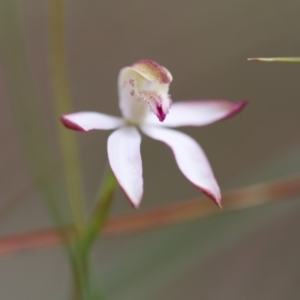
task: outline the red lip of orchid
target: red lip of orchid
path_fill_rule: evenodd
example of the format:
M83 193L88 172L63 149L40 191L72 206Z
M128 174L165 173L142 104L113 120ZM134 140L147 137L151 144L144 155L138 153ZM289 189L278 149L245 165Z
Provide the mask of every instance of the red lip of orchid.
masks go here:
M120 72L118 81L119 97L119 104L122 114L122 118L95 112L80 112L64 115L60 118L66 127L73 130L85 132L92 130L103 130L116 129L109 137L107 146L109 163L119 183L132 205L137 208L142 200L143 188L142 161L140 151L141 136L137 127L146 135L164 143L171 148L178 166L185 177L194 185L214 200L217 205L221 207L221 193L206 155L198 143L189 136L181 132L165 127L194 126L203 126L231 117L243 109L248 101L241 101L236 103L225 100L202 100L186 101L173 103L169 95L169 86L172 81L172 75L166 68L151 60L142 60L129 67L123 68Z

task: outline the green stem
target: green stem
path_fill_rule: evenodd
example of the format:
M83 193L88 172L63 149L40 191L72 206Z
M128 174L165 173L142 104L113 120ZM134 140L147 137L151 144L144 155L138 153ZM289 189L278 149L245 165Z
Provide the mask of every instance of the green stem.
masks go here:
M52 75L54 91L56 114L59 117L64 114L72 111L72 108L68 86L66 62L65 60L64 27L64 4L63 0L50 0L51 44L51 57ZM73 217L77 233L80 233L83 226L84 216L84 206L83 202L84 196L82 184L79 160L78 155L77 145L74 133L71 132L64 129L62 125L57 122L58 127L58 131L61 145L63 165L66 187Z
M92 298L90 283L89 264L89 259L88 261L89 256L85 256L80 250L76 242L68 248L70 261L72 268L74 279L74 289L72 299L81 300L91 300Z
M69 248L69 256L73 272L74 279L74 283L75 283L71 298L73 300L100 300L104 299L103 295L99 289L98 284L95 284L91 275L90 268L89 255L85 255L82 250L82 249L78 243L73 246L73 248Z
M98 288L93 286L90 275L89 264L89 259L92 246L99 233L103 227L108 216L109 210L111 206L114 193L116 186L116 181L114 176L108 167L103 182L100 186L99 191L97 196L98 202L86 226L81 238L75 241L75 247L71 248L70 256L73 269L74 278L75 284L77 288L74 296L76 296L76 291L80 295L82 300L98 299L102 299L102 296L99 292Z
M93 243L98 236L104 226L108 216L109 210L111 206L116 186L116 180L110 168L107 168L103 183L100 186L97 197L98 201L97 205L94 210L89 220L88 220L85 232L81 241L82 249L83 253L88 253Z

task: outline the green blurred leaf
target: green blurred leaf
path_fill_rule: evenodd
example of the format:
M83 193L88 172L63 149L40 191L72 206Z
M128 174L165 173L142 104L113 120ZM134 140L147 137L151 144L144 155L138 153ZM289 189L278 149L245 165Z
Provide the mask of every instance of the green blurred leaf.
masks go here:
M21 20L16 3L12 0L2 0L0 3L0 38L1 42L0 47L1 63L6 76L6 82L11 103L20 134L29 163L37 185L46 200L57 223L63 223L68 216L68 212L65 205L65 192L59 171L57 159L55 159L53 145L50 139L42 113L41 100L37 92L27 54Z

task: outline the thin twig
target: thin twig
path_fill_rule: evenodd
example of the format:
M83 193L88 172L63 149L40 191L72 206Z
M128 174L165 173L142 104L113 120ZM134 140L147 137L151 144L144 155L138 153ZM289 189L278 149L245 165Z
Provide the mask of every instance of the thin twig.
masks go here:
M236 211L261 205L290 199L293 197L300 195L300 175L295 176L263 184L259 184L225 193L223 197L223 209L220 209L206 199L197 199L188 201L178 204L170 205L143 212L137 212L111 218L107 222L103 232L107 236L117 236L135 233L144 231L191 220L203 218L232 211ZM54 229L48 229L39 231L0 238L0 256L16 254L26 250L34 250L61 245L63 241L58 231Z

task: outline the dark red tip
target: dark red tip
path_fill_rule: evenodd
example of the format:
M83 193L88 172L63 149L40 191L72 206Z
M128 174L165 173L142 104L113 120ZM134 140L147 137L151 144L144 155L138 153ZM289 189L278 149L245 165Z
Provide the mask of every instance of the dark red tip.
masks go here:
M60 119L62 123L63 123L66 128L77 131L85 132L85 130L81 127L69 120L64 116L63 115Z
M163 122L166 117L166 113L163 111L162 106L157 106L157 116L160 122Z

